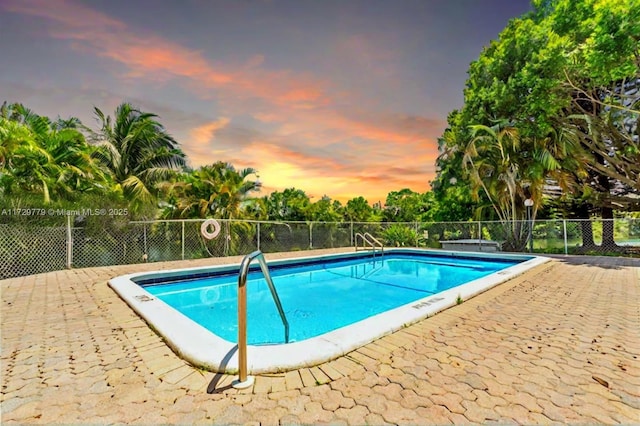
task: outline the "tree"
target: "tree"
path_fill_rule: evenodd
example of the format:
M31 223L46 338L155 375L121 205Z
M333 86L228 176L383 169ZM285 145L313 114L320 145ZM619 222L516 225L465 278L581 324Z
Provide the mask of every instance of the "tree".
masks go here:
M609 0L589 1L574 4L565 0L558 1L554 10L545 12L544 19L550 22L554 31L568 35L575 48L569 52L569 65L563 70L565 78L561 87L557 89L571 99L571 103L558 118L558 125L567 131L594 159L585 163L589 171L589 179L586 184L594 195L591 202L599 206L603 222L602 246L610 248L615 246L613 225L614 209L624 206L629 209L640 209L637 197L640 193L640 138L638 123L640 119L640 37L640 3L634 0L613 1Z
M236 170L231 164L218 162L215 167L219 172L220 180L221 184L219 188L218 201L218 207L221 217L230 219L234 218L238 218L242 216L242 211L252 192L257 192L260 188L260 184L258 180L254 181L247 178L251 175L256 175L255 169L251 168Z
M185 218L199 218L214 217L228 219L243 217L242 211L252 192L259 190L260 185L258 181L247 179L250 175L256 175L256 170L248 168L237 171L230 163L218 162L211 165L203 166L196 170L185 174L176 182L163 185L168 189L169 197L172 203L169 216Z
M5 170L5 172L12 168L14 156L21 156L18 152L20 148L33 147L34 143L33 137L28 127L21 123L0 117L0 170Z
M247 200L245 205L244 212L244 216L246 219L257 220L262 220L260 221L268 220L268 215L266 201L265 197L258 198L251 198Z
M507 242L511 250L521 250L526 242L522 224L525 210L523 206L525 198L534 200L533 218L542 201L544 179L548 173L560 167L558 160L549 151L545 139L530 139L523 143L518 129L507 124L490 127L480 125L472 126L473 139L469 142L463 158L463 166L468 171L475 192L482 191L507 232Z
M457 179L439 191L431 191L425 194L425 201L429 207L427 211L421 216L422 221L427 222L468 221L472 219L474 210L477 204L473 200L468 186L463 180L458 183Z
M35 142L32 134L27 126L19 122L7 119L4 110L1 118L0 116L0 186L2 193L4 199L22 185L21 178L26 160L37 155L47 156L46 152L42 152ZM5 103L3 109L7 108Z
M281 192L275 191L265 198L269 220L286 221L303 221L307 220L307 210L310 204L310 200L304 191L294 188L288 188Z
M94 109L100 128L92 137L98 148L94 156L99 162L105 166L121 189L125 198L135 205L152 202L158 194L155 185L172 177L185 166L185 155L178 147L177 143L156 119L157 115L140 111L128 103L123 103L115 109L114 119L106 115L98 108Z
M470 187L467 183L468 177L462 166L463 153L471 137L471 129L458 110L454 110L448 116L447 121L450 125L445 130L442 136L438 138L438 147L439 155L436 161L437 173L435 178L431 183L433 197L430 202L437 205L431 208L425 219L431 221L466 221L472 218L477 204L483 204L485 200L482 193L472 194Z
M348 220L352 222L367 222L371 220L373 213L373 209L368 202L364 197L360 196L347 201L344 211L345 217Z
M531 181L556 180L567 193L576 193L578 198L600 206L604 217L612 217L610 198L615 195L613 191L626 183L628 187L638 181L634 171L638 163L637 110L638 94L627 88L637 86L640 31L640 3L634 0L535 0L533 12L511 21L501 33L499 40L492 42L470 66L463 109L449 116L449 127L443 136L439 161L440 174L444 177L453 171L472 138L467 130L479 125L490 128L499 123L507 123L518 131L520 148L510 160L522 178ZM612 229L604 230L608 237L613 238ZM439 177L437 183L446 185L446 179Z
M4 104L0 109L0 139L0 165L6 169L3 175L3 187L6 195L20 191L41 194L43 204L49 204L53 199L74 199L80 192L105 192L105 178L91 157L92 147L88 145L83 134L76 128L64 127L52 122L48 117L39 116L21 104Z
M387 196L385 203L384 220L391 222L412 222L420 220L423 213L427 211L428 206L424 199L424 195L413 191L407 188L397 191L391 191Z
M515 221L520 218L520 204L523 199L523 191L520 184L521 180L520 169L514 157L520 147L520 138L518 130L512 126L496 127L489 127L481 125L476 125L473 131L474 136L467 146L463 159L463 165L469 173L476 193L481 189L489 200L499 219L503 222Z
M321 199L309 205L306 214L308 220L320 222L339 222L342 216L340 203L336 201L332 202L331 198L325 195Z

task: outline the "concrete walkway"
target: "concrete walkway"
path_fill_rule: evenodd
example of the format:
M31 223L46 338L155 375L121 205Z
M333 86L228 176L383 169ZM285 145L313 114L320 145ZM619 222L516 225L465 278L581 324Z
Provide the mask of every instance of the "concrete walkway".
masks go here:
M136 271L212 264L212 260L68 270L0 281L2 303L1 350L2 392L0 406L2 423L113 423L318 424L524 423L529 424L568 423L640 424L640 260L580 257L556 259L460 305L365 346L337 360L309 369L257 377L254 387L240 392L229 387L232 377L195 370L170 351L162 341L105 283L111 277ZM217 260L239 262L239 258Z

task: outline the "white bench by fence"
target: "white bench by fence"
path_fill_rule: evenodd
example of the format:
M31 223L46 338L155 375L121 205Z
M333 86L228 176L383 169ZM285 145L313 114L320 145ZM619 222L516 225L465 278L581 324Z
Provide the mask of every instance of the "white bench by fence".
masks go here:
M496 241L477 239L462 239L460 240L456 240L440 241L442 248L446 250L469 251L492 252L501 251L501 243Z

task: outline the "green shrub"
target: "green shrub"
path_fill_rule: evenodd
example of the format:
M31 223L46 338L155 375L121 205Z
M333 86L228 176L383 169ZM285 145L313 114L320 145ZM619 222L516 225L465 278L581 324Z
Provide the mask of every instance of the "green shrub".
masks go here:
M383 237L385 245L399 247L414 247L418 245L418 234L412 229L407 226L398 224L394 224L388 228L383 233Z

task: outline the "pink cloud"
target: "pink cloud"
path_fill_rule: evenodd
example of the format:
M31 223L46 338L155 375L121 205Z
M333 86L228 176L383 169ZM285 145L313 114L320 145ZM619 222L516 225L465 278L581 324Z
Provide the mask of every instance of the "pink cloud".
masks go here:
M125 77L157 81L180 79L200 97L215 96L229 117L239 114L249 114L271 127L271 134L253 138L245 144L234 144L221 135L228 130L230 118L219 118L194 127L187 132L188 139L182 141L182 146L195 166L222 159L242 167L251 166L259 169L264 183L273 187L294 185L315 194L335 191L337 198L365 195L383 200L389 190L407 187L421 191L426 190L434 172L433 166L437 153L435 138L445 128L446 122L422 117L375 112L362 108L347 107L358 103L353 94L333 88L330 80L286 70L263 70L265 56L259 53L234 66L215 62L199 51L152 34L142 32L83 3L70 0L4 0L0 7L8 11L44 19L51 38L70 41L72 47L112 61L125 67ZM388 49L382 49L363 36L351 36L338 49L365 67L379 68L381 62L388 64L395 60L395 54ZM340 145L339 152L331 152L330 144ZM425 170L409 165L425 165Z
M361 195L372 201L384 200L389 191L407 187L420 192L428 190L429 182L434 176L435 168L426 164L433 164L433 157L428 153L397 153L395 164L390 165L387 156L383 156L379 159L356 163L351 161L343 162L337 160L341 156L328 157L297 149L287 148L281 145L257 141L236 152L229 161L238 167L252 167L258 169L265 188L281 189L294 186L318 197L327 194L334 198L343 202ZM421 163L424 167L414 166Z
M224 117L202 125L194 128L190 131L191 141L199 145L208 144L212 139L217 131L227 126L230 122L229 118Z
M45 19L49 24L50 35L55 38L73 41L75 46L92 51L96 55L108 58L118 62L129 68L131 76L155 79L170 76L184 77L196 81L198 85L213 88L223 88L230 91L234 96L247 97L259 97L278 104L308 108L313 107L315 102L323 105L327 103L327 95L308 78L301 78L288 72L269 72L242 69L224 70L222 66L213 64L199 52L154 35L142 34L131 29L123 22L113 19L82 4L67 0L56 0L45 3L33 0L9 0L2 5L6 10ZM265 59L254 56L249 62L254 68Z

